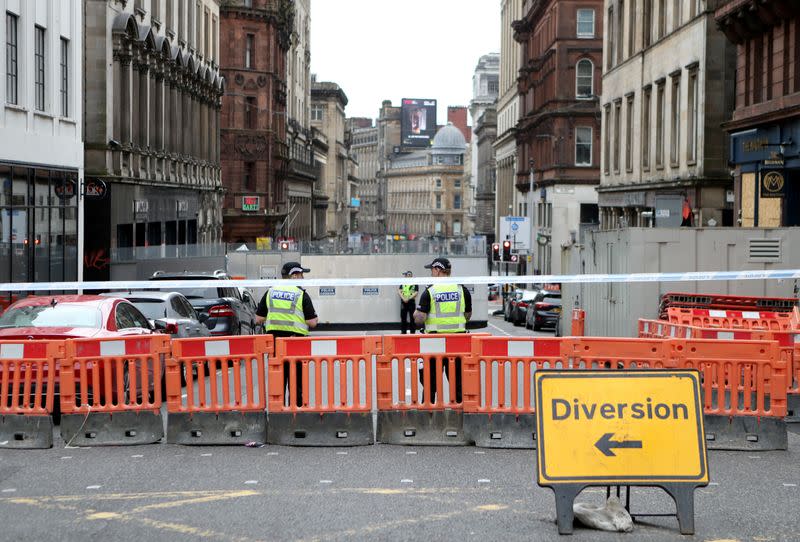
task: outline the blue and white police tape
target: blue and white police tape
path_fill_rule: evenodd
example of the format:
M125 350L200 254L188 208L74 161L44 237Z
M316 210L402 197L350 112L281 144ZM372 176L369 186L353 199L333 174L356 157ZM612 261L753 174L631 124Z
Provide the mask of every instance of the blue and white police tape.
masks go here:
M482 276L422 277L405 278L391 277L357 278L314 278L299 280L270 279L184 280L104 281L0 283L0 292L70 292L92 290L178 290L184 288L207 288L230 287L265 288L278 284L308 287L345 286L388 286L397 287L399 283L425 285L457 282L463 284L518 284L615 283L690 282L800 279L800 269L760 270L707 272L609 274L547 275L495 276L486 275Z

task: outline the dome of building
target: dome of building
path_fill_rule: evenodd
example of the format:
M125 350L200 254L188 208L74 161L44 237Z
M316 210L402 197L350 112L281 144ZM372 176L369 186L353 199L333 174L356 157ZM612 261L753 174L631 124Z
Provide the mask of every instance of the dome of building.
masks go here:
M466 146L466 140L460 129L449 122L447 125L438 130L433 140L431 150L433 154L464 154Z

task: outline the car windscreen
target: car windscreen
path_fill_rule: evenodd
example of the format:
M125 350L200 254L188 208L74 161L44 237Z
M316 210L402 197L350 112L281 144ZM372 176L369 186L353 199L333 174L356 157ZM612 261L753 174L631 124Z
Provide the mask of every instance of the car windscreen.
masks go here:
M220 297L219 292L217 288L181 288L179 289L169 290L181 293L189 300L198 299L216 299Z
M536 297L537 291L524 291L521 298L523 301L527 301L532 300Z
M561 297L547 296L542 299L543 304L544 303L555 305L561 305Z
M149 319L155 320L167 317L167 307L165 301L158 299L127 298L127 299Z
M102 315L99 309L87 306L69 305L58 304L54 306L48 305L13 307L8 309L0 318L0 327L10 328L17 327L77 327L102 328Z

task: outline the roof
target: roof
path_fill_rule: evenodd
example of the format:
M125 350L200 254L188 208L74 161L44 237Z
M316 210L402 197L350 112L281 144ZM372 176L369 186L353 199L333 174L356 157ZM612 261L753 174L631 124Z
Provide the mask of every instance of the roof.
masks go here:
M448 123L447 125L438 130L433 140L431 150L432 154L464 154L466 147L466 141L461 130L451 123Z

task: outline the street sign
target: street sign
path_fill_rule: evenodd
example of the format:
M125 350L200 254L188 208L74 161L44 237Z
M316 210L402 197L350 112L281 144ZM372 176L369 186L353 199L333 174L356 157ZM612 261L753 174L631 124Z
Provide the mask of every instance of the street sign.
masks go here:
M512 240L513 244L513 249L518 251L520 250L527 251L531 249L530 244L530 222L527 217L515 216L502 216L499 221L500 231L499 240L502 241L508 239Z
M693 528L693 488L707 485L709 480L699 373L691 370L649 370L594 371L586 370L542 370L535 373L537 426L538 484L555 489L560 533L571 532L573 499L584 487L596 485L660 486L669 492L678 504L678 516L682 533Z

